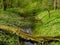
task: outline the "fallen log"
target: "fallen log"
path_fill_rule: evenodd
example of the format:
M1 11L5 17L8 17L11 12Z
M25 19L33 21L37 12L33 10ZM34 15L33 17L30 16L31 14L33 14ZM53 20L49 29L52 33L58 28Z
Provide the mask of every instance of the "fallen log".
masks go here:
M1 30L12 32L12 33L17 35L18 36L19 36L24 39L33 41L34 42L39 42L39 43L52 40L59 40L60 42L60 36L54 36L56 37L50 36L34 36L30 34L27 34L22 31L22 29L14 27L12 27L4 25L0 25L0 29L3 29ZM44 40L39 40L41 38ZM38 39L37 40L37 38L38 38Z

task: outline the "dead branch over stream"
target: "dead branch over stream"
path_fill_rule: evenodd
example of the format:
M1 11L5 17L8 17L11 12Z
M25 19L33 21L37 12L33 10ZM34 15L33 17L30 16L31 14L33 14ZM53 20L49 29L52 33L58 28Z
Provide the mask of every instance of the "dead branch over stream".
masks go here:
M33 41L34 42L39 42L40 43L41 42L53 40L57 40L60 41L60 36L54 36L56 37L50 36L34 36L30 34L27 34L22 31L22 29L14 27L12 27L4 25L0 25L0 29L3 29L1 30L12 32L12 33L17 35L18 36L19 36L24 39ZM44 40L39 40L41 38ZM37 40L37 38L38 38L38 39Z

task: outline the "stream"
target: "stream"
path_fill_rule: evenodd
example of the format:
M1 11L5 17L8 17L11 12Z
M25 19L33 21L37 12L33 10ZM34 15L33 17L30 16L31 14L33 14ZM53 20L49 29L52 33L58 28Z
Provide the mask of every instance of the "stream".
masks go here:
M24 26L20 28L24 29L22 31L28 34L32 34L31 27L32 26ZM30 42L26 42L25 40L24 45L32 45L34 44Z

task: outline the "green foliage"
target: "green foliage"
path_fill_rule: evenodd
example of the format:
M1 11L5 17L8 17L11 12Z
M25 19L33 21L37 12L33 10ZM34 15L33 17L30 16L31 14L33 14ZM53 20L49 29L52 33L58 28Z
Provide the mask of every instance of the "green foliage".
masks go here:
M18 43L18 36L14 35L11 35L7 33L6 35L6 32L4 32L0 31L0 45L4 44L5 45L17 45ZM15 39L15 37L16 37L16 38Z
M49 19L48 14L48 13L49 12L45 11L37 15L36 18L41 19L43 23L43 24L38 23L36 24L37 28L36 30L35 28L36 32L35 35L37 32L37 36L39 34L40 35L46 35L55 36L60 35L59 30L60 32L60 25L59 27L60 23L60 20L59 22L60 18L59 19L60 15L59 14L60 10L53 11L53 10L49 13L51 13L51 17ZM40 31L37 31L38 30ZM38 33L38 32L39 32L40 33ZM43 32L44 32L44 33L43 34Z
M24 8L27 7L27 10L30 10L31 11L32 9L31 8L33 7L34 8L37 9L37 8L41 8L41 10L45 10L47 7L50 7L50 9L53 9L54 8L54 3L53 3L53 0L6 0L6 3L7 3L7 8ZM3 1L2 0L0 0L0 8L3 8ZM35 8L36 5L36 8ZM28 9L28 8L30 8ZM38 4L37 3L38 3ZM34 5L34 6L33 6ZM39 6L38 5L39 5ZM31 7L30 7L31 6ZM51 6L51 7L50 6ZM30 10L31 9L31 10ZM39 10L39 9L38 9Z
M57 36L57 35L60 35L59 31L60 31L60 15L59 14L60 14L60 10L56 10L56 11L53 10L54 9L54 3L53 3L54 1L53 0L6 0L6 3L7 3L7 10L6 11L4 11L2 9L3 8L3 1L2 0L0 0L0 24L3 24L3 25L9 25L9 26L20 27L20 26L26 26L26 25L29 25L31 22L33 27L34 26L35 28L34 30L32 29L33 32L33 35L44 35L44 36ZM14 45L14 41L15 41L14 37L11 37L8 40L4 40L6 41L9 42L10 45ZM60 42L57 42L57 43L53 42L50 45L59 45ZM47 9L52 10L50 12L51 13L51 17L49 18L49 15ZM5 37L4 38L1 38L1 36L3 37L4 35L2 35L0 36L0 40L2 40L5 39ZM39 20L39 21L35 21L35 20ZM23 17L25 17L25 19ZM39 30L37 31L37 30ZM59 5L58 5L59 6ZM7 38L7 37L6 37Z

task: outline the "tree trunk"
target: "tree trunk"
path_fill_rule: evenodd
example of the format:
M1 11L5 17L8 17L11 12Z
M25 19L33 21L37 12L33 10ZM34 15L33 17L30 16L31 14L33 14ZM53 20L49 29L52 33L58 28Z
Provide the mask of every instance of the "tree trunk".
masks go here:
M55 11L58 7L57 4L58 4L57 0L54 0L54 9Z
M5 11L7 8L6 0L3 0L3 10Z
M50 9L48 9L48 14L50 19Z

